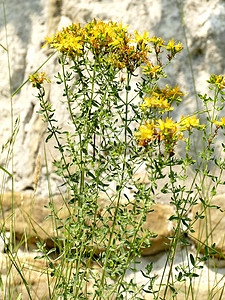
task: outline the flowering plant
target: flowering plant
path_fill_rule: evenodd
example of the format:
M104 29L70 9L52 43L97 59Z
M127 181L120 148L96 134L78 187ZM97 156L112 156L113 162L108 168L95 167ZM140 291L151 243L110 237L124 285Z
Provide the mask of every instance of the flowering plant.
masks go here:
M174 235L167 243L172 267L177 247L178 241L184 242L183 234L191 229L191 224L187 226L187 213L196 202L202 189L197 189L192 197L193 188L197 179L195 175L189 191L186 185L188 167L196 164L197 174L203 173L203 183L206 176L209 163L212 158L213 140L220 127L225 126L224 118L218 121L216 102L224 87L224 76L212 75L209 82L213 85L216 96L214 100L200 95L207 110L209 125L201 124L197 113L190 116L181 116L180 120L174 121L170 114L181 101L184 94L178 87L160 86L160 78L166 77L165 68L183 50L182 43L171 40L167 43L160 38L150 38L146 31L142 36L136 30L133 35L128 31L128 27L111 21L107 23L100 20L94 20L83 27L79 24L73 24L59 32L51 38L47 37L47 44L58 51L62 73L56 76L57 84L62 84L64 89L63 93L69 114L69 123L72 127L71 131L62 130L56 123L53 106L45 97L44 81L50 82L44 73L30 75L31 82L38 90L38 96L44 121L48 123L48 140L54 136L62 159L53 162L69 193L70 216L63 224L69 250L65 254L66 262L76 263L76 271L65 275L61 271L58 288L60 293L78 297L85 291L85 280L88 276L88 264L95 258L102 267L103 271L100 277L91 274L95 281L96 288L94 292L96 299L111 299L112 295L123 295L128 291L128 287L123 278L131 263L145 248L150 246L150 238L155 238L156 234L142 228L146 221L146 215L151 213L158 192L170 194L170 202L175 208L175 213L169 220L177 222L174 226ZM189 155L192 143L192 136L196 130L202 132L207 145L201 154L202 160L200 164ZM135 179L135 175L144 163L150 182L146 185ZM140 289L131 281L128 292L140 296ZM183 143L187 149L185 155L177 155L177 143ZM166 176L170 179L159 192L157 182ZM149 291L155 295L154 286L154 277L149 277ZM213 104L212 116L207 106L210 100ZM140 69L143 73L141 78L137 83L136 78ZM222 171L225 162L217 160ZM52 274L59 273L51 263ZM182 166L179 175L173 168ZM105 200L102 208L99 203L99 198ZM172 278L172 269L170 269L168 284ZM167 61L163 63L162 55L166 54ZM109 277L116 283L111 284L107 281ZM182 224L187 228L182 231ZM72 258L70 249L74 250ZM222 97L219 105L223 105ZM168 166L170 171L165 171Z

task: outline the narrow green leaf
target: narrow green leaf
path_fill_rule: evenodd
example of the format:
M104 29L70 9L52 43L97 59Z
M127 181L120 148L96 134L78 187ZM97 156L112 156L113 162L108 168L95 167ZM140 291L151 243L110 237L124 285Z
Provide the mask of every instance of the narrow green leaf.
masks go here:
M0 165L0 169L1 169L11 177L13 177L13 175L6 170L6 169L1 166Z
M9 51L3 46L0 42L0 46L6 51Z
M195 260L192 254L190 254L190 260L192 265L195 266Z

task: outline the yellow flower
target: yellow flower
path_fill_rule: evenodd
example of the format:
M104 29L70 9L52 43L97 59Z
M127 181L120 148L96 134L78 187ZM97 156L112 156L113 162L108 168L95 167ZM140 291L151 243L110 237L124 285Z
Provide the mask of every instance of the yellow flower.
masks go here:
M219 126L224 127L225 125L225 117L223 117L219 120L221 120L221 122L213 120L215 121L212 122Z
M111 22L113 29L114 27L115 32L123 32L123 31L127 32L127 30L126 30L129 26L130 25L126 25L124 26L121 21L117 26L117 22L113 23L114 22Z
M77 56L82 54L83 44L84 46L84 40L83 31L80 27L78 23L78 25L74 24L73 23L70 27L64 28L60 31L54 36L54 34L52 38L46 37L47 44L45 46L50 43L51 48L54 48L61 52L70 56L71 57Z
M154 67L152 63L149 63L149 60L146 65L147 66L141 66L142 69L143 67L143 73L146 74L151 74L154 78L162 72L162 69L160 65L155 66Z
M67 35L62 37L60 41L60 42L54 44L54 48L55 48L60 51L65 51L69 53L73 53L74 52L79 53L83 53L79 50L83 48L82 44L81 43L81 37L74 37L73 35L67 34Z
M169 43L164 47L169 51L171 51L172 55L177 54L175 53L181 52L182 48L183 50L182 43L178 42L178 44L174 44L177 42L175 41L174 43L174 39L170 40L169 39Z
M164 39L163 41L161 37L157 38L155 36L149 40L152 41L154 46L156 46L160 47L164 46L165 42Z
M225 75L218 75L212 74L214 75L211 75L209 80L206 81L208 82L215 85L216 86L220 89L224 89L225 87Z
M55 38L54 33L52 38L49 38L48 36L45 38L46 42L47 43L43 46L41 47L43 48L47 46L47 45L52 43L53 42Z
M180 100L180 96L183 96L187 94L182 92L181 92L179 87L176 84L175 88L170 87L167 85L166 84L165 89L158 89L159 93L162 93L166 98L170 98L172 100Z
M148 123L146 120L145 124L140 126L139 128L139 132L135 133L136 136L138 140L151 140L154 136L156 132L155 131L154 126L154 122L152 119L151 123Z
M135 35L135 40L133 42L148 44L148 42L151 40L147 37L149 37L149 32L147 32L145 31L143 35L144 36L140 36L136 30L134 31Z
M175 108L169 106L171 105L169 104L167 99L164 98L166 97L161 97L161 96L155 93L153 93L151 97L145 97L144 102L145 103L140 106L145 107L151 108L149 107L151 107L160 109L164 111L171 111Z
M124 39L121 37L117 37L119 36L113 38L111 43L109 43L109 46L120 47L124 44Z
M108 51L110 47L116 48L120 48L124 44L129 42L130 36L127 31L126 28L129 26L123 26L121 22L118 26L118 24L110 21L111 22L106 23L101 20L97 21L94 18L93 22L89 23L85 26L86 38L87 43L89 43L94 49L101 50L105 48L106 53Z
M157 127L158 127L160 131L159 133L160 137L160 139L164 141L165 152L166 151L171 156L175 155L174 154L174 148L178 140L183 140L183 136L181 132L179 132L179 124L174 122L172 119L167 117L167 118L165 121L161 119L157 120L158 125L154 126Z
M181 131L188 130L190 130L190 128L195 128L200 127L198 128L205 127L204 125L200 125L199 123L199 119L196 118L196 115L195 115L191 117L190 116L184 117L182 114L180 123L181 129Z
M46 76L45 72L40 72L42 73L36 73L32 75L29 75L29 79L32 83L32 86L35 87L40 87L40 85L44 83L44 81L48 82L49 83L51 82L49 78Z
M158 121L156 122L160 125L155 126L158 127L160 129L161 133L165 134L173 132L174 133L176 133L178 130L178 126L179 124L174 122L172 119L167 117L165 122L163 119L156 120Z

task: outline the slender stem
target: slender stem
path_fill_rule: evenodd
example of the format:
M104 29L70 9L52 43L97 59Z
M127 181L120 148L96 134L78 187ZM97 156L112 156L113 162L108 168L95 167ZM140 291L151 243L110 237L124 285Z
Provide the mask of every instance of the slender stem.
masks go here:
M188 55L189 65L190 66L192 82L195 96L196 103L197 109L198 112L199 110L199 105L197 92L196 88L195 79L194 73L192 60L191 55L188 44L186 32L184 20L184 7L183 0L181 0L180 7L179 6L180 11L180 15L182 28L185 41L185 45L187 50ZM179 7L178 0L176 0L177 4Z
M106 256L103 268L103 271L101 281L101 286L105 285L104 284L104 280L106 271L106 267L110 254L110 249L114 232L116 224L117 217L120 205L120 201L122 192L124 185L124 181L126 165L127 147L127 132L128 112L129 95L130 87L130 82L131 76L129 72L127 70L127 77L125 105L124 127L124 146L125 144L124 151L122 173L121 177L120 182L117 189L118 190L117 203L114 214L112 227L111 228L109 239L106 251Z
M5 7L5 1L3 0L4 23L5 31L6 46L7 52L8 74L8 75L10 91L10 106L11 128L11 140L12 138L11 147L11 173L12 175L11 180L12 198L11 202L12 204L11 208L12 214L11 214L10 235L10 242L7 251L9 257L11 262L14 266L19 274L25 286L29 298L31 299L31 296L29 288L27 282L24 277L23 274L20 269L15 260L14 256L12 255L13 251L13 250L12 246L16 244L15 229L15 220L14 199L14 154L13 150L14 146L14 129L15 131L14 124L14 118L13 101L12 84L11 69L9 51L8 37L7 28L6 14Z
M64 162L65 166L68 166L67 165L65 157L63 153L62 147L59 140L57 135L56 132L55 128L52 124L50 117L49 119L48 105L47 100L44 100L44 90L40 90L40 92L38 96L40 100L40 102L44 112L44 117L46 118L46 122L50 125L50 131L54 137L61 155L63 160L63 164ZM66 167L66 171L67 171L69 178L71 178L71 174L69 169L70 168ZM72 186L70 182L68 182L69 185L72 190L73 190L74 186L73 184Z
M4 21L5 33L6 44L7 52L8 75L8 76L10 92L10 107L11 127L11 136L13 140L14 134L14 117L13 104L12 87L11 68L10 62L9 49L8 39L7 26L5 10L5 1L3 0ZM10 233L12 234L13 230L15 227L14 205L14 176L13 178L14 170L14 160L13 145L13 141L12 139L11 150L11 171L12 177L11 181L12 195L12 212ZM15 243L15 234L14 232L14 237L10 244L12 245L11 243ZM10 237L12 240L12 235Z
M32 74L33 75L39 71L52 57L56 54L57 50L55 51L41 64ZM12 95L13 98L22 88L29 80L29 77L27 80L22 83Z

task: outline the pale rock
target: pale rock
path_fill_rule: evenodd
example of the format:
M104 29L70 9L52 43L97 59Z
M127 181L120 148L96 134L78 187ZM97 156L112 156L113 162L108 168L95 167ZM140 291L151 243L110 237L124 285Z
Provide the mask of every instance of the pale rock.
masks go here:
M50 210L49 206L50 198L39 197L35 197L32 193L24 192L20 192L14 193L13 208L12 205L12 192L7 192L2 196L3 212L1 218L6 223L2 223L6 231L10 231L12 225L14 227L15 235L18 242L21 242L21 248L26 248L26 247L31 249L36 248L36 244L38 241L45 242L48 247L54 247L54 240L57 234L56 231L56 224L62 225L53 221L54 217L46 218L50 215L55 213L59 219L58 219L60 223L60 219L64 220L68 217L69 213L67 209L61 196L53 197L52 201L54 209L54 212ZM60 233L60 230L57 231Z
M56 33L55 32L56 28L57 28L60 21L62 5L63 0L51 0L49 1L48 12L48 35L51 36Z
M13 208L12 207L12 192L7 192L2 196L3 212L2 219L6 221L4 227L6 231L10 231L11 226L15 223L15 235L17 240L22 242L22 248L27 247L31 249L36 248L36 244L39 240L46 243L47 247L58 247L54 242L56 235L56 223L61 226L70 214L70 211L61 196L55 196L52 200L54 212L49 209L49 198L41 197L35 197L32 192L14 193ZM151 212L147 213L146 220L143 224L139 224L141 215L137 214L135 222L141 226L137 234L142 238L146 236L145 241L151 242L151 246L147 247L142 244L140 246L140 252L142 256L152 255L165 250L169 247L169 239L173 234L173 223L167 219L173 214L172 206L159 204L157 205L150 206ZM99 213L104 220L104 224L102 222L100 217L97 223L98 228L105 224L111 228L112 224L112 221L106 208L107 202L100 199L98 200L99 208ZM94 250L96 254L105 251L105 248L94 242L94 244L90 245L90 251ZM117 235L119 232L119 227L116 222L115 230L113 235L116 240L116 244L120 243ZM126 208L127 212L132 215L133 213L133 205L129 204ZM128 224L126 231L132 230L135 226ZM108 237L107 235L104 241L105 247L107 247ZM92 226L91 220L87 218L86 223ZM62 230L57 230L57 235L62 236ZM114 207L109 211L113 214L116 211ZM74 222L76 222L76 212L73 213ZM157 237L152 238L150 234L156 234ZM126 235L121 238L126 239ZM54 219L59 221L54 221Z
M5 297L9 297L8 292L9 287L13 292L13 299L19 299L17 298L21 293L22 299L26 300L30 299L24 283L16 267L18 268L26 281L30 293L31 299L43 299L45 300L50 299L49 290L51 291L51 296L60 292L55 287L56 278L51 276L51 272L53 271L45 259L39 257L43 256L42 253L36 253L24 252L19 250L16 255L12 258L10 254L0 254L0 258L1 278L3 286L3 294ZM83 288L83 293L87 298L84 299L92 299L96 288L94 284L100 280L102 275L102 270L97 263L89 262L86 271L85 270L83 265L81 264L79 271L82 272L86 272L86 281ZM64 270L64 262L59 259L57 260L51 260L52 265L61 270L64 277L69 279L69 275ZM76 272L76 267L75 263L71 262L66 267L71 269L71 272ZM105 283L112 285L113 281L107 278ZM10 267L10 278L8 272ZM5 298L0 298L1 299L7 299ZM70 280L72 280L71 276Z
M9 253L0 254L0 267L1 271L2 293L0 297L1 300L8 298L15 300L22 299L26 300L31 299L41 299L46 300L50 299L49 290L52 298L53 294L57 297L59 290L55 284L57 278L52 276L51 273L54 269L49 267L49 261L55 267L62 272L61 277L57 280L63 280L62 276L72 283L73 279L67 271L70 269L75 275L76 271L76 265L73 261L67 262L67 268L65 271L65 261L61 261L60 259L54 260L48 257L48 262L43 258L43 254L37 252L35 253L18 250L16 254L13 252L13 256ZM102 276L102 268L97 263L87 261L87 265L85 267L82 263L79 268L79 273L85 273L85 281L82 282L83 286L80 291L86 299L93 299L96 288L100 281ZM107 274L105 281L104 279L104 284L113 285L114 281L110 279ZM26 281L30 296L29 295L23 280ZM13 291L13 295L9 295L9 291ZM110 299L116 299L113 295Z
M146 223L142 226L143 230L150 230L150 232L157 234L157 238L150 238L150 242L152 243L150 247L141 249L141 254L142 256L146 256L153 255L162 251L164 251L169 248L170 242L169 237L172 237L174 233L173 228L173 224L172 222L168 220L174 213L174 212L171 206L158 204L159 205L153 205L152 210L153 208L153 212L148 213L146 217Z
M157 179L154 183L151 179L151 175L148 171L148 168L143 164L141 168L133 176L133 181L137 184L144 184L147 188L152 187L153 191L150 196L156 203L163 204L171 204L171 197L173 197L173 193L172 193L171 189L173 190L170 178L169 179L170 170L168 166L161 170L162 172L162 178ZM173 166L172 171L177 175L176 182L174 182L174 189L177 187L181 187L185 186L187 191L191 189L192 181L194 177L195 173L190 169L185 170L185 173L180 165L176 165L178 166ZM185 174L188 177L186 178L184 182L181 176ZM196 180L197 184L199 182ZM168 187L165 189L166 185Z
M4 227L6 231L10 231L11 226L15 223L15 235L17 240L22 242L22 247L36 248L36 244L39 240L46 243L47 247L58 247L53 243L56 236L56 223L61 226L70 214L70 211L61 196L55 196L52 200L54 211L49 210L49 198L34 196L32 192L20 192L14 193L13 206L12 205L12 192L7 192L2 196L3 212L2 219L6 221ZM135 222L141 226L137 234L142 238L146 236L145 241L151 242L151 246L147 248L144 244L140 245L140 252L142 256L151 255L163 251L169 247L169 239L173 234L173 223L167 219L173 214L173 209L168 205L157 204L149 207L152 211L146 214L146 220L143 224L139 224L141 219L140 213L137 214ZM112 220L106 208L107 205L111 205L112 209L110 210L111 214L115 214L115 204L110 203L100 198L98 200L99 210L98 214L104 219L104 225L100 218L97 222L98 229L106 224L112 229ZM90 251L94 250L96 254L105 251L105 248L94 242L90 247ZM119 226L116 221L115 231L113 235L116 240L116 244L120 243L117 235L119 232ZM133 205L129 204L126 208L127 213L132 216L133 212ZM128 224L126 228L127 231L134 229L138 225L133 226ZM103 242L107 248L108 237L107 235ZM93 225L88 217L85 224ZM62 236L62 231L57 229L57 235ZM158 236L151 239L151 234L155 234ZM76 223L76 210L73 216ZM126 235L121 238L126 239ZM121 203L125 203L124 199ZM54 221L54 219L59 221Z
M96 17L105 20L121 21L125 24L129 24L129 30L136 30L141 34L145 30L150 32L150 36L161 36L166 42L170 39L181 40L185 48L167 68L168 79L161 81L173 86L177 83L183 90L188 92L178 110L173 111L174 118L179 120L181 114L193 113L197 106L194 94L194 87L181 19L181 8L179 4L167 1L154 0L135 1L131 0L121 1L79 1L63 0L39 1L35 0L24 3L20 1L11 0L6 2L6 15L10 58L11 62L12 84L13 92L20 84L28 79L28 75L34 72L47 58L51 51L47 48L41 49L45 42L45 37L54 33L62 27L74 22L79 22L83 25ZM225 2L217 0L207 1L197 1L191 0L184 3L183 12L183 21L191 56L197 92L205 93L209 90L206 81L211 73L224 73L225 67L224 47L225 13ZM31 185L37 155L41 148L36 145L41 145L42 133L37 134L33 126L34 116L38 110L37 100L31 95L35 93L30 84L26 84L14 98L14 106L15 118L20 115L20 129L15 141L14 154L14 174L16 190L22 190ZM10 128L11 124L9 120L10 112L8 71L6 51L0 46L0 61L1 65L0 80L0 91L2 98L2 111L0 123L1 129L1 140L5 143L11 136ZM59 120L59 126L66 123L67 115L61 104L61 91L55 85L48 88L48 97L58 112L56 116ZM40 71L46 71L54 83L54 74L58 73L57 54L45 64ZM42 188L38 189L38 193L48 195L48 185L44 183L46 171L42 171L40 177ZM0 37L5 48L4 18L1 11L0 26ZM2 153L0 162L2 166L6 166L6 154ZM57 184L61 181L54 178L51 189L57 190ZM10 190L10 179L8 179L6 187ZM31 111L32 102L35 108ZM220 136L219 144L224 137ZM198 99L199 108L202 104ZM48 165L51 166L51 157ZM182 145L177 148L182 150ZM33 116L28 118L31 112ZM43 163L42 169L46 168Z
M9 244L10 237L10 233L9 231L7 232L2 232L0 236L0 253L3 253L6 248Z
M19 299L17 298L20 294L22 299L26 300L30 299L27 290L21 277L17 269L18 268L26 281L32 299L43 299L45 300L49 299L48 278L50 285L51 290L51 284L53 281L51 277L46 274L47 266L46 261L42 259L35 260L34 258L36 255L31 253L19 252L13 258L9 255L5 254L0 254L0 259L1 277L3 289L2 294L4 298L0 298L1 299L5 299L12 296L8 294L9 290L13 291L13 299ZM9 269L10 271L10 276L9 273ZM12 259L14 262L13 264Z

